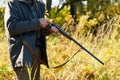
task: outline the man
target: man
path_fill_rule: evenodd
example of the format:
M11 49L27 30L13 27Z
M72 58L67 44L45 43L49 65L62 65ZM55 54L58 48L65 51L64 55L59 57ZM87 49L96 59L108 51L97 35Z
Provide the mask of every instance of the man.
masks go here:
M48 62L46 51L46 39L45 37L47 32L58 32L58 30L54 27L48 28L47 25L49 24L49 20L45 19L44 16L44 11L45 7L43 3L41 1L33 0L12 0L8 1L5 11L4 19L5 21L5 27L7 35L9 45L9 49L10 57L13 68L15 72L15 79L18 80L39 80L40 78L40 66L39 62L35 63L36 60L35 59L28 49L24 44L23 45L22 39L23 38L32 49L34 52L35 50L35 54L39 55L38 57L42 60L47 67L49 67ZM30 66L31 74L29 74L28 70L28 66L29 68ZM22 38L21 38L20 36L22 36Z

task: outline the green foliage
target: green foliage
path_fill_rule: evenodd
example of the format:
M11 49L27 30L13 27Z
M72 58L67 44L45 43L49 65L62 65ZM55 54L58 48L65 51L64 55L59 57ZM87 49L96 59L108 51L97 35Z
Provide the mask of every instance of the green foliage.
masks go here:
M104 11L105 15L109 16L110 17L114 16L116 14L120 15L120 6L117 6L110 4L107 6L106 6Z
M53 20L60 25L63 25L61 24L65 23L71 19L70 10L69 12L69 7L66 7L63 9L58 13L57 11L57 7L54 7L51 11L50 16L49 14L50 17L49 18Z
M3 22L4 14L4 8L0 8L0 32L3 32L4 30L4 20Z

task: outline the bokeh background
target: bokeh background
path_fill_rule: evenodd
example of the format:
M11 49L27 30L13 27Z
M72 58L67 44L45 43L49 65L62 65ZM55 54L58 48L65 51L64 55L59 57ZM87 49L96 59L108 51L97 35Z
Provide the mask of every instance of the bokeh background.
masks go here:
M46 13L45 11L46 18L48 18L55 22L55 23L60 25L62 29L79 42L87 49L105 63L105 65L102 65L73 42L61 35L60 33L56 34L52 34L46 37L47 39L47 50L49 62L50 67L51 66L55 66L65 62L68 59L78 50L80 49L80 52L72 58L72 60L61 68L53 69L49 69L47 68L43 65L41 65L41 80L120 80L120 0L43 0L43 1L46 5ZM7 39L6 38L4 26L4 13L5 5L7 2L7 0L0 0L0 80L14 80L14 75L9 58Z

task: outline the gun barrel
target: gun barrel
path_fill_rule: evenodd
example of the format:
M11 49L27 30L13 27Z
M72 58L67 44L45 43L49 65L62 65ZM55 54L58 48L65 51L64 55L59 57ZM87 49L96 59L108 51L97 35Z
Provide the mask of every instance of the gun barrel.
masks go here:
M104 65L104 63L94 55L84 47L77 41L68 34L58 26L59 25L54 24L55 26L59 31L59 32L67 38L71 40L84 50L94 58L103 65Z

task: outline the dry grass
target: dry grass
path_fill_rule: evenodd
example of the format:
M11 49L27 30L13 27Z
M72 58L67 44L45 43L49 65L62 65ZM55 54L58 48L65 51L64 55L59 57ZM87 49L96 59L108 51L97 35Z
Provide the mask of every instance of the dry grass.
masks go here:
M55 66L60 64L67 60L70 57L79 49L81 50L71 61L64 66L60 68L56 69L47 69L45 66L41 65L41 80L120 80L120 35L120 17L119 15L116 19L116 16L111 24L111 19L108 23L101 25L102 29L100 31L99 35L95 36L93 36L93 34L88 31L86 35L80 34L82 35L78 35L81 31L83 29L79 28L85 24L82 24L82 23L78 25L77 30L72 36L91 52L95 55L105 63L105 65L102 65L98 62L92 57L83 50L81 49L75 44L71 41L67 39L63 36L60 36L58 33L57 35L55 34L51 36L49 36L47 41L48 45L47 49L49 61L50 66ZM4 34L0 33L4 36L2 38L0 38L0 80L13 80L13 72L10 66L9 56L7 51L7 47L6 38L5 39ZM107 32L104 32L102 31L105 26L105 24L108 28Z

